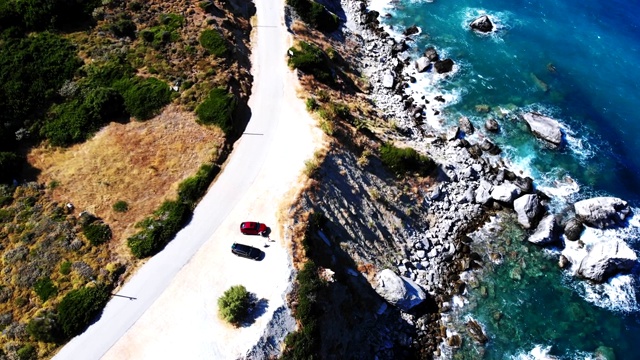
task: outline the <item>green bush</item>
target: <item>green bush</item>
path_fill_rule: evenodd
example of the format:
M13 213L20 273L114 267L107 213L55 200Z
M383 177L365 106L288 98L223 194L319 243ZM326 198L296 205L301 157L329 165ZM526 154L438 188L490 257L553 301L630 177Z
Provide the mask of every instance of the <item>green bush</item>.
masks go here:
M221 128L225 133L229 133L232 129L232 116L236 106L236 101L234 95L229 93L225 89L219 88L213 88L210 92L207 98L197 107L195 111L198 117L198 122L209 125L214 124Z
M304 22L321 31L326 32L334 32L339 26L339 20L337 16L331 13L321 4L312 0L286 0L287 5L291 6Z
M58 146L65 146L84 141L99 128L102 122L100 118L88 110L80 100L74 100L69 102L54 106L51 112L51 119L45 122L40 131L41 135L50 140L53 145Z
M135 37L135 33L137 29L135 23L130 19L126 17L121 17L109 26L109 30L117 37L128 37L134 39Z
M37 358L37 351L34 345L30 344L26 344L19 349L18 349L16 353L18 357L19 360L36 360Z
M211 182L218 173L220 168L216 165L210 165L206 164L201 166L195 176L186 179L179 184L178 193L179 200L190 205L193 208L197 202L206 192Z
M120 213L127 212L129 209L129 207L127 202L122 200L120 200L113 204L113 207L112 207L115 212L122 212Z
M44 277L36 281L34 285L34 289L36 293L42 302L47 301L50 297L56 295L58 290L52 280L48 277Z
M57 317L53 312L45 310L39 313L33 318L29 322L27 325L26 330L28 334L38 341L53 343L61 342L62 337L58 322Z
M66 338L70 338L78 334L85 329L98 314L100 314L110 297L110 288L103 284L99 284L94 287L86 287L68 292L61 301L57 308L59 323L63 333Z
M184 23L184 19L182 16L175 14L161 14L159 18L159 25L144 30L139 33L140 37L147 43L158 49L172 42L176 41L181 37L177 31Z
M165 247L191 216L189 205L179 201L165 201L158 210L155 211L153 215L136 224L136 228L140 229L139 232L128 238L127 244L135 258L143 258L154 255Z
M124 98L124 105L128 113L140 120L146 120L156 115L164 106L170 102L171 98L171 94L169 86L165 83L155 78L150 78L144 79L136 77L129 79L124 79L116 82L114 86Z
M102 244L106 242L111 239L112 233L109 225L101 221L96 221L85 224L82 229L85 236L93 246L97 246Z
M227 56L229 49L227 43L220 33L214 30L207 29L202 32L199 40L201 45L210 53L217 57L223 58Z
M415 172L422 176L429 175L435 168L435 162L426 156L420 154L415 150L411 148L399 148L390 143L384 143L380 149L380 156L381 160L386 167L397 175L401 176L411 172Z
M316 46L306 42L300 42L299 44L300 50L293 47L288 50L293 54L289 57L288 62L289 66L299 70L313 75L318 80L326 84L333 84L333 78L331 74L329 61L323 51Z
M22 24L29 30L41 30L55 28L59 29L66 28L72 28L87 22L91 19L91 14L94 8L100 5L100 1L96 0L83 1L75 0L69 0L65 1L57 0L3 0L7 5L15 8L14 16L18 18L13 20ZM4 28L5 23L0 23L0 28Z
M311 97L306 100L306 107L307 111L314 111L318 109L319 107L319 105L316 99L312 97Z
M230 287L227 291L226 290L218 300L219 314L221 318L230 323L236 325L240 323L245 318L248 313L250 302L250 295L244 286L240 285Z
M62 275L68 275L71 271L72 263L69 261L65 261L61 263L59 271Z

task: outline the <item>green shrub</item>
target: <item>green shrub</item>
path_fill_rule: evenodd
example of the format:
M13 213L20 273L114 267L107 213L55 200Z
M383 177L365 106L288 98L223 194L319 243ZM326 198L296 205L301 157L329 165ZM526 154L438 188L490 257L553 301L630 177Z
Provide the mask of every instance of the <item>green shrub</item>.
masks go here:
M213 10L214 6L211 0L203 0L205 1L200 1L199 4L198 4L201 9L207 13L211 12Z
M245 318L248 313L250 302L250 295L244 286L240 285L230 287L227 291L226 290L218 300L219 314L221 318L230 323L236 325L240 323Z
M60 326L65 337L70 338L78 334L85 329L98 314L100 314L109 299L111 289L104 284L99 284L93 287L87 287L71 291L66 294L57 307L57 310Z
M129 207L127 202L122 200L120 200L113 204L113 207L112 207L115 212L122 212L120 213L127 212L129 209Z
M129 79L124 79L116 82L115 87L123 97L125 108L128 113L140 120L146 120L156 115L164 106L170 102L171 98L171 94L169 86L165 83L155 78L150 78L144 79L136 77Z
M223 58L227 56L229 49L227 43L218 31L207 29L202 32L199 39L201 45L210 53L217 57Z
M42 311L29 321L26 328L27 333L38 341L53 343L60 342L62 338L56 314L50 311Z
M293 47L288 50L293 54L289 57L288 62L289 66L299 70L313 75L317 80L327 84L333 84L333 78L330 71L330 65L324 52L316 46L305 42L300 42L299 44L300 50Z
M37 358L37 351L34 345L30 344L27 344L18 349L16 353L18 357L19 360L36 360Z
M397 175L403 176L409 172L416 172L422 176L429 175L435 168L435 162L426 156L421 155L415 150L411 148L399 148L390 143L384 143L380 149L380 156L381 160L386 167Z
M177 31L184 23L184 19L182 16L175 14L161 14L159 17L159 21L160 25L149 28L140 32L140 37L147 43L158 49L172 42L176 41L181 37Z
M69 102L54 106L51 113L51 119L45 122L40 132L44 137L50 140L53 145L58 146L65 146L84 141L94 133L98 129L101 124L101 119L93 114L78 100L74 100Z
M178 193L179 200L190 205L193 208L197 202L205 193L212 181L219 171L219 167L216 165L210 165L206 164L201 166L195 176L186 179L179 184Z
M178 201L165 201L158 210L155 211L153 215L136 224L136 228L140 229L139 232L128 238L127 243L133 255L138 258L143 258L154 255L165 247L167 243L171 240L189 218L192 215L188 204Z
M62 275L68 275L71 271L72 263L69 261L65 261L61 263L59 271Z
M213 88L210 92L207 98L197 107L195 111L198 117L198 122L209 125L216 125L222 129L225 133L229 133L232 129L232 116L236 106L236 101L234 95L229 93L225 89L219 88Z
M92 88L102 87L109 88L114 86L119 80L126 79L133 77L135 73L135 69L127 62L120 58L116 58L101 64L92 64L88 65L83 69L86 73L86 78L83 80L87 87Z
M319 105L316 99L312 97L311 97L306 100L306 109L309 111L314 111L318 109L319 107Z
M142 3L141 3L137 1L132 1L134 2L129 3L129 8L131 11L136 12L142 9Z
M42 302L47 301L50 297L56 295L58 290L52 280L48 277L44 277L37 280L34 285L34 289L36 293Z
M134 39L135 37L135 33L137 29L135 23L130 19L125 17L121 17L109 26L109 30L117 37L128 37Z
M93 246L97 246L102 244L106 242L111 239L112 233L109 225L101 221L96 221L85 224L82 229L85 236Z
M339 20L337 16L331 13L321 4L312 0L287 0L286 3L293 8L303 21L304 22L321 31L326 32L334 32L339 26Z

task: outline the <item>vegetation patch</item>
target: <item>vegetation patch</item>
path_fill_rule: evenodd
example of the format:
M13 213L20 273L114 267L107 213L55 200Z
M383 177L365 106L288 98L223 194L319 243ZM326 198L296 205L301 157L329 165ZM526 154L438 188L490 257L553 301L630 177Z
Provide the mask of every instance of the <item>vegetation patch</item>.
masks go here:
M205 194L209 186L220 170L219 166L214 164L206 164L201 166L196 175L188 178L181 182L178 188L178 196L181 201L189 205L193 209L202 196Z
M228 55L229 49L227 43L223 37L221 36L219 32L215 30L207 29L202 32L199 39L200 43L204 49L215 56L220 58L224 58Z
M98 220L85 224L82 229L83 233L85 236L93 246L97 246L102 244L110 240L112 236L111 230L108 224Z
M143 258L155 255L165 247L173 238L191 216L191 212L188 205L179 201L165 201L153 215L136 224L136 226L139 230L136 234L128 238L127 244L135 258Z
M243 285L237 285L231 287L223 293L223 294L218 300L219 316L226 321L234 325L238 325L247 316L251 303L251 295Z
M198 121L203 124L210 125L217 125L223 132L228 133L233 129L232 118L233 112L236 107L236 101L234 96L222 88L213 88L210 92L206 99L197 107L195 111L198 117Z
M334 32L339 26L339 20L337 16L329 11L321 4L312 0L286 0L287 6L291 6L304 22L317 29L324 32Z
M78 334L86 328L102 310L110 298L110 288L104 284L100 284L93 287L86 287L71 291L65 296L57 307L58 317L62 332L66 338L70 338Z
M34 290L42 302L46 301L57 293L57 288L53 282L49 277L45 277L36 281L34 286Z
M177 41L180 37L178 29L182 27L184 23L184 17L176 14L161 14L158 19L158 24L147 29L140 31L139 35L143 41L151 45L155 48L158 49L172 42Z
M114 85L120 92L124 99L124 104L128 113L140 120L146 120L158 114L163 107L171 101L171 92L169 86L164 82L155 78L150 78L144 79L136 77L136 78L121 80Z
M293 47L289 49L290 56L288 61L289 66L293 68L298 69L303 72L311 74L319 81L329 85L333 84L333 77L331 73L331 65L325 53L318 47L312 44L303 41L299 42L297 47Z
M380 151L380 159L387 168L399 176L403 176L410 172L417 173L422 176L426 176L432 173L436 166L435 162L428 157L420 154L413 148L399 148L388 142L381 146Z

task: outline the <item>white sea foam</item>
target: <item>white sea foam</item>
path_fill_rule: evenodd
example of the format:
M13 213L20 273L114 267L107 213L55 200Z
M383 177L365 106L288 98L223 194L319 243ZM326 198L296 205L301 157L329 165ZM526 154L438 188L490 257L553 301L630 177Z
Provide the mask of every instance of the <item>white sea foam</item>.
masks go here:
M511 357L512 359L517 360L551 360L557 358L548 354L551 350L551 346L535 345L533 349L528 352L523 350L517 354Z

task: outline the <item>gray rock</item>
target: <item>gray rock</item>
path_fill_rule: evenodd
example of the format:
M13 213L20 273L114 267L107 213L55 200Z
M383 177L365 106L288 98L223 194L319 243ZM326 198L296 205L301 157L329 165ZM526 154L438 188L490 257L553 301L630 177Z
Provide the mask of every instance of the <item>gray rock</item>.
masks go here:
M494 26L493 24L487 15L483 15L471 22L469 25L473 30L484 33L490 32L493 30Z
M485 123L485 127L488 131L493 132L498 132L500 128L498 123L495 119L491 118L489 119L487 119Z
M603 229L621 224L631 212L630 208L627 202L618 198L612 197L598 197L580 201L574 204L577 217L587 225Z
M404 311L408 311L423 302L426 298L426 294L413 280L396 275L391 269L385 269L376 275L376 284L375 291L388 302Z
M557 120L551 118L538 113L530 112L522 115L522 118L526 121L534 135L556 146L562 145L563 140L563 135L560 124Z
M480 181L480 185L478 188L475 193L475 201L476 203L484 205L488 203L491 199L491 192L493 188L493 185L487 181L483 179Z
M418 250L417 252L416 250L416 255L419 259L423 259L426 258L426 251L424 250Z
M528 239L529 242L539 245L545 245L553 243L557 240L556 231L556 223L555 216L551 214L548 214L540 221L535 231Z
M475 129L473 125L467 117L464 116L459 119L459 126L462 131L466 133L465 134L469 135L473 134Z
M527 194L517 198L514 202L514 209L518 216L518 221L525 229L529 229L533 226L536 219L540 214L542 210L539 200L537 195L533 194Z
M393 87L395 83L395 78L393 74L389 71L383 75L382 83L383 87L390 89L393 88Z
M446 133L446 140L451 141L452 141L458 138L460 130L459 127L455 126L449 128Z
M637 262L637 256L633 250L622 240L617 239L598 243L593 246L582 260L577 273L583 277L598 282L602 282L606 280L611 276L621 271L630 270Z
M439 61L439 56L435 48L433 47L429 47L425 50L424 55L430 62L434 62Z
M421 57L415 61L415 67L419 74L420 73L427 71L431 66L431 64L429 60L425 57Z
M440 61L436 61L434 64L434 67L437 73L441 74L450 72L452 69L454 64L453 60L448 58Z
M575 241L579 239L584 229L584 225L580 220L576 218L572 218L565 224L564 228L564 232L566 239L571 241Z
M521 193L521 189L515 185L508 182L506 182L498 186L495 186L491 192L491 196L494 200L509 204L512 203L515 198Z

